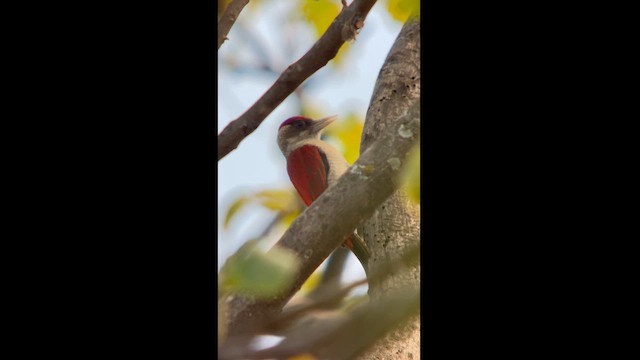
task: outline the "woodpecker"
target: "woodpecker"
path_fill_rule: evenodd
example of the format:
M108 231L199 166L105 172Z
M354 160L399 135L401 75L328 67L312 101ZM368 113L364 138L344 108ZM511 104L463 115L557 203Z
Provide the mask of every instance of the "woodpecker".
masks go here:
M316 120L300 116L290 117L279 126L277 139L278 145L287 161L287 171L291 181L305 204L308 206L328 188L336 183L339 177L348 169L349 165L337 149L320 139L323 130L337 118L335 115ZM344 242L344 246L350 249L358 258L367 273L368 269L367 263L369 258L369 252L362 238L354 231Z

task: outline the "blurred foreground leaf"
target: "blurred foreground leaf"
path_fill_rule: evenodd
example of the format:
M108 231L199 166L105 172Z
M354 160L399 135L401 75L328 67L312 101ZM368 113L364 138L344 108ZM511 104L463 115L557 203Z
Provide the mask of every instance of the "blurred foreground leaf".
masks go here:
M245 294L258 297L269 297L277 295L292 285L300 265L299 259L290 251L275 247L266 253L257 248L257 240L251 240L241 247L234 255L229 258L221 270L220 277L220 285L223 292Z
M223 229L227 229L229 224L231 220L234 216L244 205L248 203L249 199L245 197L241 197L237 199L230 205L230 206L225 216L225 218L223 224Z
M392 18L398 21L402 22L406 21L410 14L415 11L415 12L419 13L420 9L420 0L387 0L387 9Z
M316 38L317 39L321 37L326 31L330 25L340 12L342 7L340 1L336 0L302 0L300 3L300 7L299 11L302 15L302 19L313 28ZM348 47L348 43L345 43L340 49L330 63L337 66L342 64L342 60L347 52Z
M299 3L301 3L303 18L305 20L312 25L317 38L319 38L327 29L340 12L341 6L339 2L335 0L334 1L328 0L304 0Z
M285 215L281 220L282 225L286 228L290 228L289 227L296 218L297 218L301 211L297 211L299 212L292 212Z
M293 203L295 203L295 198L296 194L291 191L291 189L284 190L274 189L269 190L265 190L260 192L255 195L260 202L262 206L271 210L278 211L288 211L294 206Z
M241 196L235 200L229 207L225 215L223 226L225 230L229 227L231 220L238 214L239 210L252 202L256 202L263 207L281 214L282 222L288 226L299 214L303 209L303 203L298 199L298 195L295 188L291 187L287 189L268 189L249 195Z
M410 153L407 157L407 161L400 174L403 187L410 199L414 202L420 204L420 148L419 144L414 146Z
M300 291L305 294L309 293L313 290L319 285L322 278L322 274L323 272L317 269L317 270L312 273L312 274L303 284Z

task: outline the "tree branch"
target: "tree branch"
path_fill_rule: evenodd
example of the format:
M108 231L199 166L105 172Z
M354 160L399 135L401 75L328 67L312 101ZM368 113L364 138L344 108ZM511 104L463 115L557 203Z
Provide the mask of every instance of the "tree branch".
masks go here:
M379 301L360 305L352 311L346 314L339 312L320 312L309 321L303 322L293 329L283 342L274 347L262 350L253 350L244 343L240 343L236 346L225 345L218 354L220 359L269 359L276 358L280 359L289 358L302 353L309 353L320 359L352 359L385 334L403 326L420 312L420 289L415 287L405 287L390 296Z
M342 10L323 35L304 56L287 68L270 88L241 116L227 125L218 136L218 161L235 149L244 138L253 132L270 113L278 106L305 80L333 59L344 42L355 37L357 33L363 26L366 17L376 0L354 0L352 4Z
M285 328L292 322L313 310L326 309L328 305L332 305L341 301L355 288L367 284L367 279L362 279L342 288L333 289L324 293L315 300L308 303L305 303L285 308L278 318L277 318L268 325L268 330L275 333Z
M342 288L334 288L322 298L317 300L291 306L285 309L279 317L275 319L264 328L262 333L266 333L286 337L292 333L301 334L306 338L314 338L313 330L304 326L304 331L300 331L299 323L307 323L306 319L314 316L315 313L323 311L327 303L334 303L343 299L355 288L367 283L365 278ZM246 358L255 355L256 351L252 350L250 345L255 336L245 334L228 338L218 349L218 359L233 359ZM309 341L301 341L306 343Z
M340 279L343 272L349 256L350 250L344 247L337 247L328 258L326 268L322 275L320 282L316 288L308 294L308 299L316 299L323 296L323 294L332 289L340 286ZM330 306L333 304L328 304L326 305Z
M420 309L420 288L407 287L379 301L369 303L354 311L344 323L335 330L325 333L323 337L315 340L310 351L320 359L353 359L390 331L400 328L418 314Z
M358 318L361 314L366 314L366 319L377 321L374 312L360 311L361 305L347 312L342 309L332 309L330 305L339 303L356 287L367 284L367 279L363 279L341 288L328 289L321 296L314 300L309 300L293 305L287 304L280 315L260 330L260 334L267 334L285 337L287 339L276 347L266 350L253 350L250 345L254 339L254 334L245 334L237 335L227 339L219 349L218 355L220 359L232 359L243 358L250 359L276 358L292 356L304 350L308 352L322 351L328 341L333 344L340 338L348 335L339 330L342 323ZM419 262L420 252L420 246L417 244L405 250L396 260L389 259L380 269L383 277L402 271L408 271L407 264ZM351 341L347 344L342 344L344 348L336 350L340 353L349 353L361 351L373 343L380 336L379 332L369 333L369 326L364 326L368 331L360 331L356 341ZM391 300L386 298L381 301L383 305L371 302L367 305L369 309L384 309L383 317L388 315L386 300ZM392 299L398 296L402 300L405 289L419 289L419 283L414 286L405 286L394 293L390 295ZM391 331L403 320L395 317L395 321L387 321L383 331ZM379 329L381 323L377 323L373 328ZM415 307L412 312L418 311L420 307Z
M302 265L292 286L285 292L269 300L261 301L237 295L227 299L227 312L224 317L227 321L229 336L251 333L259 329L279 314L286 303L299 289L303 283L331 252L342 243L345 237L352 232L362 220L371 216L377 207L397 189L398 185L396 177L410 149L419 140L420 118L419 101L415 101L405 114L382 136L364 152L352 167L338 180L337 184L328 189L308 208L296 219L275 246L290 250L301 259Z
M227 38L228 33L238 17L243 8L248 4L249 0L232 0L228 5L224 11L218 23L218 50Z

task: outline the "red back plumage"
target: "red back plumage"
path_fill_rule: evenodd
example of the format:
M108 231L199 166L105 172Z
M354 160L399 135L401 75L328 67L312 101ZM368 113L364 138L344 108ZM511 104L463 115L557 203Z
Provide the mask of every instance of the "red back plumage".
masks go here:
M326 158L322 152L318 147L311 145L304 145L291 152L287 160L287 171L291 181L305 203L308 206L327 189L327 175L329 170Z

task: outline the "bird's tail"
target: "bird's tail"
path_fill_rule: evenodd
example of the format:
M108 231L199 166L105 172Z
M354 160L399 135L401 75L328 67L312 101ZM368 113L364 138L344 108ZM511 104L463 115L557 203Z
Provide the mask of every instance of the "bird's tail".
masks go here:
M369 251L363 239L359 235L355 230L344 242L344 246L350 249L358 259L362 265L368 277L368 262L370 255Z

